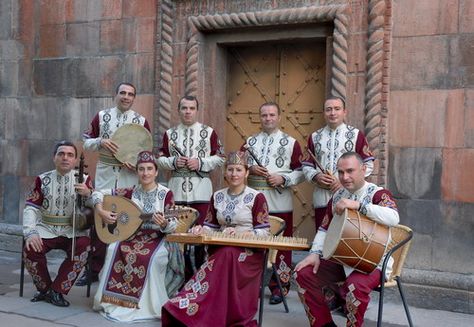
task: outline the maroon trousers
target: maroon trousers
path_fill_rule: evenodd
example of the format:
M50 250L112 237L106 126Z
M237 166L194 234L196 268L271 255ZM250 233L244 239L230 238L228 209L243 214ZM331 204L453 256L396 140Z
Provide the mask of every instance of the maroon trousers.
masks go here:
M99 274L104 264L105 260L106 252L107 248L107 244L103 242L99 239L94 226L93 226L90 233L91 237L91 270L92 274Z
M316 275L312 273L313 266L308 266L296 273L296 281L298 285L298 291L300 299L306 311L311 327L319 327L333 322L331 314L330 308L336 308L339 304L343 305L345 313L347 317L347 326L362 326L364 319L364 315L370 300L370 292L379 285L381 270L375 269L372 273L368 274L354 271L346 278L343 267L341 265L328 261L322 259L318 271Z
M284 294L281 295L286 295L289 290L290 286L290 282L292 267L292 251L282 251L278 250L275 265L277 270L277 274L282 286ZM293 212L288 212L286 213L270 213L270 215L278 217L283 219L286 223L286 227L282 235L291 237L293 234ZM277 282L275 277L272 273L272 276L269 282L268 286L273 294L278 294Z
M75 281L86 263L90 244L90 240L87 236L76 237L76 244L74 260L71 262L71 256L72 238L59 237L48 239L42 239L43 243L43 248L41 252L36 252L31 249L28 252L24 247L24 258L25 266L32 277L35 285L38 291L46 291L50 288L59 293L64 294L68 294ZM60 266L57 276L53 282L48 271L46 254L53 249L60 249L65 251L67 256Z

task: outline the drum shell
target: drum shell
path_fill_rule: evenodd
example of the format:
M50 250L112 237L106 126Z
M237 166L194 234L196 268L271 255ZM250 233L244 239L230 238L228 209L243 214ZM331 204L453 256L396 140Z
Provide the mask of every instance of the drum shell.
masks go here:
M346 210L344 214L340 216L334 216L327 233L323 251L323 258L354 268L356 270L366 273L372 272L380 262L386 250L389 240L389 227L378 223L353 210Z

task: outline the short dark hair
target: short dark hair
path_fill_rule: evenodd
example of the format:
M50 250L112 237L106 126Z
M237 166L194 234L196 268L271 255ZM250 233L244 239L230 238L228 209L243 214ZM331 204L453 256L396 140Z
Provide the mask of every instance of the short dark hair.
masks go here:
M62 140L64 141L60 141L55 144L53 156L55 156L56 155L59 148L59 147L64 146L69 146L74 148L75 152L75 158L77 158L78 153L77 148L73 142L66 140Z
M343 108L344 110L345 108L345 100L342 98L338 96L330 96L323 102L325 103L326 101L331 100L337 100L341 101ZM324 106L324 105L323 103L323 108Z
M349 151L344 153L339 157L338 162L342 159L346 159L352 157L356 158L358 162L362 165L364 164L364 162L361 156L356 152Z
M178 110L180 110L181 101L184 100L191 101L195 101L196 103L196 110L199 110L199 103L197 99L197 97L190 95L183 95L185 96L181 97L178 103Z
M266 106L273 106L277 108L279 116L281 112L279 105L275 102L267 102L263 104L262 104L259 109L259 113L260 113L262 108Z
M132 84L128 82L120 82L116 87L115 92L116 96L118 94L120 87L120 86L124 85L132 87L134 90L135 96L137 92L136 91L136 87Z

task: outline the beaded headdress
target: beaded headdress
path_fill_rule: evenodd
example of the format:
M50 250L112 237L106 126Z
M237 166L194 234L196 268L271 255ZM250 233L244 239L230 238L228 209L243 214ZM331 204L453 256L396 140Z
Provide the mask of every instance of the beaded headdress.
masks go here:
M246 166L248 165L247 160L248 160L246 152L238 151L234 151L236 152L232 152L228 153L226 163L226 165L241 165Z
M148 151L143 151L139 153L137 157L137 161L136 165L143 163L152 163L156 166L154 167L157 168L157 165L155 161L155 157L152 152Z

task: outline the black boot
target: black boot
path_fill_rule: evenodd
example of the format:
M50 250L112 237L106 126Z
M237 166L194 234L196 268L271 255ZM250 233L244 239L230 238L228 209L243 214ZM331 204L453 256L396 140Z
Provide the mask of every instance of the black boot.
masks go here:
M87 276L88 273L86 271L80 278L76 280L75 285L78 286L86 286L88 281ZM98 281L98 274L96 273L91 273L91 275L90 280L91 284Z
M37 291L33 297L30 301L32 302L36 302L45 301L46 299L47 291Z
M63 307L67 307L71 304L66 300L65 300L62 294L50 289L46 295L46 301L56 306Z

